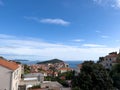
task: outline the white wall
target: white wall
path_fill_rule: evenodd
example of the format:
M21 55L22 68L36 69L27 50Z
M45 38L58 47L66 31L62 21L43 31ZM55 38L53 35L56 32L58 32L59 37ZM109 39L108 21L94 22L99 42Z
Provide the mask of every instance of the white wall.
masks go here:
M0 90L6 90L4 89L9 90L10 90L11 82L11 76L12 74L11 73L12 71L4 67L3 68L0 64Z
M15 70L12 74L12 90L18 90L18 86L20 82L21 78L21 65L19 68Z

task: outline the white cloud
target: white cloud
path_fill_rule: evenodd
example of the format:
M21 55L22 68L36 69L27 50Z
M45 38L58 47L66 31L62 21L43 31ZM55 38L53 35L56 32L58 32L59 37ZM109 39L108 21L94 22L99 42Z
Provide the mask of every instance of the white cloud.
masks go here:
M75 39L71 41L75 42L81 42L85 40L82 39Z
M65 25L69 25L71 23L62 19L54 19L48 18L46 19L39 20L41 21L39 22L52 24Z
M8 38L6 39L11 38L16 38L13 36L4 34L0 34L0 39L3 39Z
M26 16L23 18L30 20L32 20L42 23L54 24L66 26L70 24L70 22L64 20L59 18L55 18L55 19L50 18L40 19L36 17L26 17Z
M110 52L113 51L119 50L119 46L118 48L110 48L103 46L105 45L88 44L84 44L85 47L67 45L63 44L59 44L47 42L36 39L29 39L25 37L24 38L24 39L19 38L15 36L13 36L1 34L0 43L1 41L0 48L0 55L2 55L8 58L9 59L23 59L40 60L48 60L54 58L58 58L64 60L88 60L92 59L96 60L101 56L105 55Z
M88 47L95 47L93 48L98 47L107 47L105 45L93 44L83 44L83 46Z
M120 8L120 0L115 0L115 4L112 5L112 7L116 8Z
M101 33L102 32L98 30L94 31L97 33Z
M120 6L120 0L91 0L94 2L102 6L107 6L115 8L118 8L119 10Z
M115 40L116 42L120 42L120 40Z
M104 35L100 36L105 39L109 38L109 36Z

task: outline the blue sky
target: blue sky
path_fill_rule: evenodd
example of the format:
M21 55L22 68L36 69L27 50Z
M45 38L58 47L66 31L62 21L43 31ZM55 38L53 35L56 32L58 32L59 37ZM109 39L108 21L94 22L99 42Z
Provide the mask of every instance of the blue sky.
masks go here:
M0 43L1 41L0 48L0 55L5 57L9 59L19 59L42 60L46 60L54 58L57 58L65 60L96 60L101 56L103 56L113 51L119 51L120 45L120 0L0 0Z

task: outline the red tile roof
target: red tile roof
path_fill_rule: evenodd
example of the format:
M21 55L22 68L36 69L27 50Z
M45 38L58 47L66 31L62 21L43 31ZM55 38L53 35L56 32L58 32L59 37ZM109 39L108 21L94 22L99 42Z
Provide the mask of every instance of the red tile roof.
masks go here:
M78 64L78 66L77 64L78 68L82 69L80 68L82 68L82 64Z
M69 68L61 68L58 70L65 70L69 71L73 69Z
M0 58L0 65L7 68L11 70L16 70L19 66L19 64L15 63L16 62L6 60L2 58Z
M112 54L114 55L108 55L105 57L110 58L117 57L119 55Z
M113 58L118 56L117 52L110 52L112 53L108 53L110 54L105 57L109 58Z

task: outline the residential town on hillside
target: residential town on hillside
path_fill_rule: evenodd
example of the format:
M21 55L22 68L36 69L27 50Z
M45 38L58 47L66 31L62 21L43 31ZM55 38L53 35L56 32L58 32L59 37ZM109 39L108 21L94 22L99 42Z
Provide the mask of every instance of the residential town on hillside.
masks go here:
M0 86L0 90L34 90L34 88L39 88L39 90L71 90L71 80L72 76L69 77L70 74L71 76L71 73L76 72L74 73L76 76L80 74L81 72L82 66L83 65L78 63L77 68L70 68L69 65L64 62L54 63L37 64L29 65L24 65L18 62L12 61L13 60L8 60L2 57L0 57L0 72L1 70L0 77L0 81L1 79ZM110 53L104 57L100 57L98 63L102 65L107 69L111 69L113 65L115 65L117 62L118 56L119 58L120 53L115 52L111 52L113 53ZM66 81L64 83L62 82L61 84L60 80L62 81ZM69 76L64 76L67 75ZM66 86L68 87L65 87Z
M0 59L0 72L1 70L0 76L0 80L4 82L0 82L0 90L29 90L27 89L35 85L41 85L41 88L45 88L43 89L46 90L48 89L44 89L47 87L52 88L50 89L56 88L58 88L54 90L61 90L61 88L65 89L66 90L70 90L70 88L65 88L59 83L55 81L54 82L50 81L45 81L44 77L52 76L57 77L58 75L58 73L62 73L70 71L74 70L73 69L69 67L69 65L63 62L59 63L51 64L53 63L43 64L26 65L19 64L21 63L16 63L16 62L11 60L7 60L2 57Z

